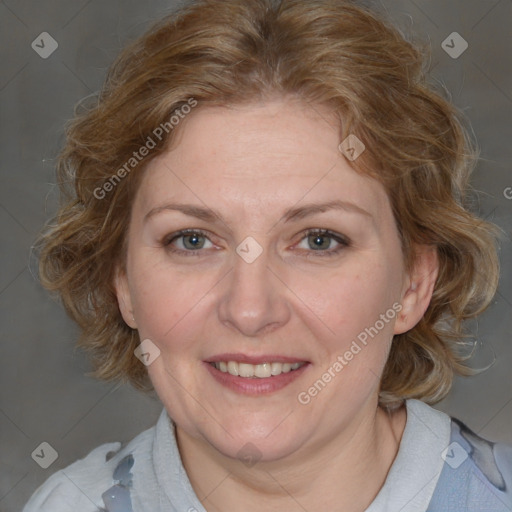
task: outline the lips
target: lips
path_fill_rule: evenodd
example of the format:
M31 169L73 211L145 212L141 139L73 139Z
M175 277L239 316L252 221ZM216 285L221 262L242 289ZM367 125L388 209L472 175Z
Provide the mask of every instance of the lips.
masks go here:
M299 358L273 354L257 355L252 355L232 353L225 353L211 357L202 362L216 381L232 390L242 394L257 395L272 393L286 386L298 378L310 365L309 361Z

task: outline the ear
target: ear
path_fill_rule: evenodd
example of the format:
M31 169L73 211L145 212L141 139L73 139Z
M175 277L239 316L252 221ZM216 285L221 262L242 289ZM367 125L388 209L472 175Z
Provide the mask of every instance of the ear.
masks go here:
M128 281L125 270L118 267L115 274L114 281L114 286L120 311L126 324L133 329L137 329L137 325L134 316L130 290L128 285Z
M398 315L395 323L394 334L401 334L410 330L421 320L430 303L434 289L439 270L439 262L438 258L437 247L432 245L420 245L415 247L415 252L416 258L412 269L406 280L402 294L402 309Z

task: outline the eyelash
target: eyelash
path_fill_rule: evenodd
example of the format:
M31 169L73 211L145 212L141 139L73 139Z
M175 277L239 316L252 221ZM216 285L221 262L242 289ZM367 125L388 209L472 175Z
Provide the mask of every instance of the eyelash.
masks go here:
M326 229L309 229L304 232L302 237L299 242L312 235L317 235L330 238L338 242L339 246L333 250L328 250L324 251L320 250L317 251L313 250L307 252L314 253L314 257L328 257L335 256L351 245L349 239ZM167 248L170 252L187 256L199 256L202 249L192 250L184 250L172 248L172 242L184 236L193 234L202 236L209 240L208 235L206 232L200 229L185 229L168 236L162 240L162 245ZM306 255L307 258L312 257L311 253L310 255Z

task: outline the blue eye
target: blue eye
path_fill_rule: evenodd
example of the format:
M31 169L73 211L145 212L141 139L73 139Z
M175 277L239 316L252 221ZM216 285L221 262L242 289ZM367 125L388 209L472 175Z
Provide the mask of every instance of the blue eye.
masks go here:
M172 235L163 242L163 245L167 247L171 252L190 253L186 255L195 255L195 251L205 248L211 248L204 245L208 242L212 246L213 246L206 233L200 230L187 229L189 230L183 230ZM173 249L172 245L176 242L178 247Z
M338 234L322 229L314 229L306 231L306 236L300 241L306 240L307 245L306 249L317 253L318 256L329 256L337 254L350 245L350 243L348 239ZM333 242L337 245L332 249Z
M168 236L162 241L162 245L171 252L188 256L199 256L202 249L212 249L213 245L209 238L207 233L198 229L186 229ZM307 256L332 256L337 254L350 245L350 241L343 236L324 229L312 229L305 232L301 242L306 241L307 247L298 247L306 252L315 253ZM336 244L333 249L333 244Z

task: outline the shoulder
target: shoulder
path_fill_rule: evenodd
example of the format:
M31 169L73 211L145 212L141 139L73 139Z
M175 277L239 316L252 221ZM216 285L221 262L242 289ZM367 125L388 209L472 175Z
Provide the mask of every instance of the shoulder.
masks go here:
M48 478L34 493L21 512L74 512L78 510L82 512L92 512L105 511L104 493L115 485L114 473L135 453L140 460L150 459L155 426L138 435L125 446L118 442L104 444L94 449L85 457L58 471Z
M484 511L509 512L512 508L512 446L502 443L490 441L478 435L462 422L455 418L451 418L451 426L450 443L443 451L441 455L444 460L444 466L435 491L430 510L436 510L443 509L457 511L477 512Z

